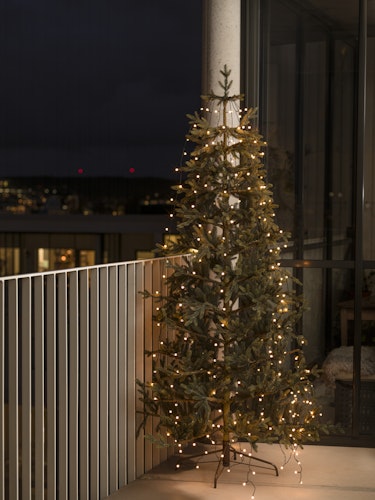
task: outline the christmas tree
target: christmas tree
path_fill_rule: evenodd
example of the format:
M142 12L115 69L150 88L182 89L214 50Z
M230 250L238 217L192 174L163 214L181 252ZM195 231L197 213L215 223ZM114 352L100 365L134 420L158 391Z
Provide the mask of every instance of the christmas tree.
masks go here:
M207 107L189 117L191 127L186 139L193 145L188 161L179 169L185 179L176 187L175 214L178 219L178 239L162 247L162 255L184 254L182 265L174 265L167 280L168 293L161 297L155 320L162 331L157 349L152 352L154 363L154 379L140 386L146 417L158 416L158 442L178 446L204 439L222 449L220 457L223 466L229 465L234 444L245 441L254 446L259 442L280 443L291 449L301 446L305 442L318 440L323 427L319 423L319 408L314 399L313 386L315 371L308 369L303 352L305 340L296 327L304 308L302 298L295 293L296 281L279 266L281 248L287 244L287 237L275 222L275 208L264 165L264 141L252 125L254 110L239 110L240 95L230 95L230 71L224 66L221 83L222 95L211 94L203 97Z

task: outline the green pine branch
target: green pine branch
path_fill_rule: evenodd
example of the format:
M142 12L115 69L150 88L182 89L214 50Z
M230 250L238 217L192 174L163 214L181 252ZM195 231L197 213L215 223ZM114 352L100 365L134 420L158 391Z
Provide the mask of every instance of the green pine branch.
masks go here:
M221 95L211 94L204 97L208 108L212 107L212 119L205 113L188 115L190 129L187 138L193 145L189 158L180 169L185 179L174 187L178 236L177 241L160 247L161 255L189 254L182 263L173 265L166 281L167 294L160 296L145 292L146 301L153 298L159 306L155 319L155 343L160 345L150 353L154 361L152 380L139 384L144 408L143 426L151 415L159 417L160 442L183 443L207 437L212 443L245 440L255 445L259 441L278 442L288 447L319 439L320 434L328 429L319 422L320 409L315 399L312 380L319 375L316 370L307 369L303 351L306 341L297 331L296 326L304 310L304 299L294 291L298 282L281 268L279 261L282 249L288 242L288 237L275 222L276 208L263 160L266 143L252 125L256 110L236 111L237 123L229 124L227 114L237 106L241 96L231 94L230 69L222 69Z

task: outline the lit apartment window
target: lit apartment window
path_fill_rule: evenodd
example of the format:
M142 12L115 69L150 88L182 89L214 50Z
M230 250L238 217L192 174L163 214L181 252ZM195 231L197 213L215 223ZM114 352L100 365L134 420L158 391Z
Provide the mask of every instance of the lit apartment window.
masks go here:
M16 274L20 273L20 249L17 247L12 247L8 248L0 247L0 276L7 276Z
M78 250L70 248L69 249L63 248L38 248L38 272L53 270L67 269L77 267L86 267L95 265L95 250Z
M84 267L90 266L94 266L95 264L95 251L93 250L79 250L79 266Z
M38 272L44 272L42 271L65 269L76 267L75 250L73 249L65 249L59 248L55 249L51 248L38 248Z
M137 250L136 255L136 259L138 260L142 260L151 259L155 257L155 252L147 250Z

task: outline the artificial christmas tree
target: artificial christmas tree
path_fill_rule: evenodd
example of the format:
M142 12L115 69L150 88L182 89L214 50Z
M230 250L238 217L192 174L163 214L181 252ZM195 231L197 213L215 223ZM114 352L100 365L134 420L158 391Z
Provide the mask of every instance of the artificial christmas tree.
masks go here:
M263 162L265 144L258 132L251 127L254 110L240 111L238 105L241 96L230 94L230 71L223 67L222 95L212 94L204 97L207 107L189 118L191 127L186 139L193 145L189 160L179 169L186 178L176 187L175 214L178 219L178 240L162 247L162 255L185 254L182 264L174 266L167 280L168 293L163 296L157 295L158 311L155 319L161 332L158 347L151 354L155 363L153 380L141 385L145 421L150 415L159 417L157 442L175 444L181 449L184 444L204 439L220 448L220 465L228 467L236 443L245 441L255 446L257 442L280 443L291 449L318 439L322 428L318 421L319 408L315 402L312 382L315 372L307 368L302 348L306 340L295 329L302 312L304 302L295 292L295 281L279 266L280 249L288 240L275 222L275 207ZM146 298L154 294L146 292Z

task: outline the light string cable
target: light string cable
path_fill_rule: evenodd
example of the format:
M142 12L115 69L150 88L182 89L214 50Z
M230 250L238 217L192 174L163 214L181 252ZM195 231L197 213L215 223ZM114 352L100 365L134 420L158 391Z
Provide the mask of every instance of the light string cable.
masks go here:
M185 140L182 149L178 166L174 167L174 171L178 176L178 184L182 187L183 178L183 174L181 168L185 163L189 154L187 146L190 142L185 134ZM177 193L172 196L172 192L169 200L171 208L169 212L169 216L172 220L174 217L176 206L176 199L179 193ZM165 227L165 232L169 234L170 227ZM166 248L166 245L163 246Z
M233 462L232 460L230 464L226 469L229 474L233 468L240 465L247 465L246 479L242 482L242 486L246 487L247 486L251 487L250 499L253 500L255 499L256 486L251 477L256 475L255 471L252 467L252 445L249 451L245 450L247 448L239 449L232 448L230 452L234 454ZM223 455L221 451L220 460L223 460ZM223 470L226 467L222 466ZM218 454L216 458L219 458ZM248 461L246 464L246 459Z
M222 451L214 440L211 444L215 444L215 448L211 453L206 450L198 454L187 454L186 458L181 455L188 450L188 444L183 451L181 445L178 445L178 461L174 467L178 470L186 460L194 459L195 464L193 468L198 469L202 465L211 461L206 459L213 453L216 457L215 462L222 459ZM245 450L236 450L236 455L241 459L233 461L226 471L230 472L232 467L239 465L247 465L246 479L242 482L242 486L251 486L250 500L255 498L256 487L252 479L256 473L252 466L252 453ZM205 115L210 127L216 128L222 126L224 122L224 110L222 104L217 108L212 109L208 106L200 108L200 113ZM240 109L239 100L235 101L229 101L229 108L226 112L227 127L232 128L238 128L243 112L247 112L248 108ZM186 163L191 152L189 150L190 140L186 137L182 150L180 159L179 166L175 167L175 172L179 174L179 183L182 187L183 177L183 173L180 167ZM173 209L175 208L176 199L170 199ZM191 446L196 447L197 443L193 442ZM249 461L246 463L246 458ZM234 138L231 140L234 142Z
M185 446L185 450L179 450L180 455L179 456L180 460L179 460L174 468L179 469L185 461L194 459L194 464L195 462L194 468L199 469L201 464L202 465L213 462L216 463L219 461L222 451L217 442L212 440L210 444L214 446L214 450L209 452L208 450L204 450L201 452L189 454L188 449L190 445L188 444ZM216 459L214 460L209 460L205 459L210 455L215 455ZM198 443L194 442L190 444L193 447L197 447ZM182 456L183 451L188 454L186 456Z
M188 161L189 155L191 155L192 148L188 147L191 141L187 138L187 134L185 134L185 140L182 149L179 164L173 169L178 174L178 183L182 188L183 178L183 173L181 168ZM219 126L222 115L221 106L219 111L216 107L213 111L209 106L203 107L203 105L200 109L201 115L205 115L207 120L212 126L217 127ZM170 198L171 208L170 214L168 215L173 219L176 206L176 199L177 195ZM164 231L169 232L169 228L167 226ZM215 120L212 118L215 117ZM190 127L188 131L190 131Z
M250 486L252 489L250 499L253 500L255 497L256 488L255 484L251 478L251 476L255 476L256 474L255 470L253 470L251 466L252 460L251 462L252 454L252 446L250 443L250 449L249 453L245 448L241 451L240 449L238 452L240 459L240 463L246 465L245 460L246 459L248 459L248 467L245 481L243 481L242 486Z
M281 470L284 470L285 466L293 459L296 463L298 467L294 470L294 474L299 476L299 484L303 484L302 472L303 472L302 464L299 458L298 444L293 444L293 449L289 451L289 456L287 456L283 447L280 443L279 445L280 449L283 455L283 462L281 466L280 467Z

